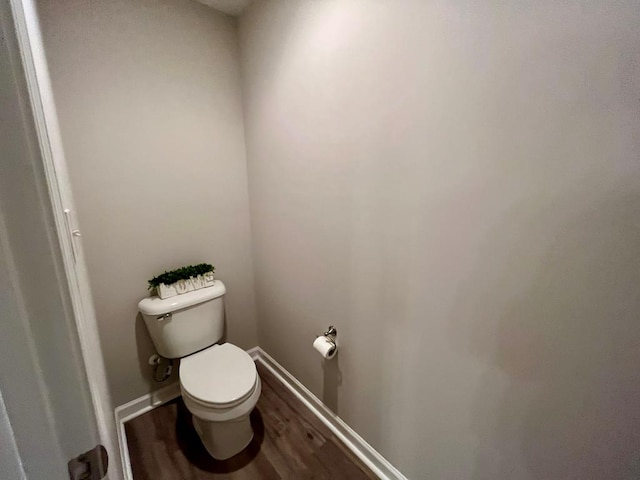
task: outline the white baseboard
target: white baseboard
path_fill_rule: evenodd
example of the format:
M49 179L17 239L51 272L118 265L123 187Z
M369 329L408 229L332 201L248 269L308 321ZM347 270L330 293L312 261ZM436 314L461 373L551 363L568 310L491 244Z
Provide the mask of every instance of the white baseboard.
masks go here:
M379 477L384 480L407 480L407 478L370 445L348 425L281 365L261 348L257 347L257 361L263 365L286 387L300 400L364 463Z
M173 383L148 394L144 395L121 406L115 408L115 418L124 477L125 480L133 480L133 476L131 466L127 441L124 424L128 421L149 411L181 395L179 383Z
M258 346L246 351L252 358L264 366L314 414L365 464L377 475L383 480L407 480L405 476L372 447L339 417L329 409L309 390L274 359ZM178 383L173 383L116 408L115 415L125 480L133 480L124 423L157 407L179 396L180 388Z
M247 352L251 357L255 362L259 357L262 350L261 351L260 347L257 346L247 350Z

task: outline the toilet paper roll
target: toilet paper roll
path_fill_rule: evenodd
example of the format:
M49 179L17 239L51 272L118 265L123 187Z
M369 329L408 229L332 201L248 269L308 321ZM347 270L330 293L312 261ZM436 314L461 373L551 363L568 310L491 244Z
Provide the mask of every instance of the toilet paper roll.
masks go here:
M322 357L326 359L330 359L334 357L337 352L337 346L334 347L333 343L325 336L318 336L313 343L314 349L319 352Z

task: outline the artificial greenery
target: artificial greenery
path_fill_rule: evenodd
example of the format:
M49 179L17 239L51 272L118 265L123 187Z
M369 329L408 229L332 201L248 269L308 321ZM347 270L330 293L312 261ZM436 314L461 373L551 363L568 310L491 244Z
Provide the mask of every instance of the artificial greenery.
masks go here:
M148 281L150 291L156 288L161 284L170 285L180 280L184 280L211 272L215 272L215 268L212 264L202 263L202 264L186 266L173 270L164 272L164 273L157 276Z

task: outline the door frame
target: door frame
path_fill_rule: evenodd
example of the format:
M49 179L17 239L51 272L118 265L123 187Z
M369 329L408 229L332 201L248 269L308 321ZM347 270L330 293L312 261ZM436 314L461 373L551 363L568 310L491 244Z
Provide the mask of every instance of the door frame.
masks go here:
M123 480L122 458L117 439L117 429L109 391L96 318L81 242L70 233L75 227L75 212L58 121L36 8L35 0L10 0L10 6L15 26L22 63L27 84L27 88L47 184L48 195L51 202L57 236L62 254L62 258L86 375L100 440L109 453L109 468L107 478L114 480Z

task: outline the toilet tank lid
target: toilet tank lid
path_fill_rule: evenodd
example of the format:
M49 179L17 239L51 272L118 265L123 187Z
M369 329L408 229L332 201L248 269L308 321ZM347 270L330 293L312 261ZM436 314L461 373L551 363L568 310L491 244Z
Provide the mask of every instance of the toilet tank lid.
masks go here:
M161 299L156 296L148 297L141 300L138 305L138 308L141 313L148 315L162 315L179 310L211 300L220 297L226 293L226 289L221 280L215 280L214 285L190 292L165 299Z

